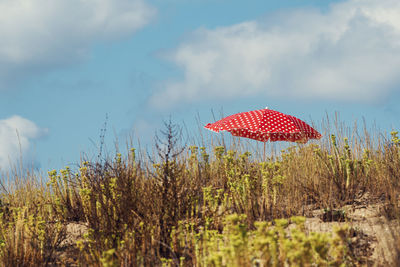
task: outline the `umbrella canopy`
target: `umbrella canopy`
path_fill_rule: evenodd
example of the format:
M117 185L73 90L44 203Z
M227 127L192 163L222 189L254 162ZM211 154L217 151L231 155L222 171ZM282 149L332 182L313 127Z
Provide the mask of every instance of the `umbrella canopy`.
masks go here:
M265 109L239 113L229 116L211 124L208 124L204 127L214 132L227 131L236 136L249 138L264 142L269 141L287 141L304 143L311 139L320 139L322 135L302 120L290 115L287 115L277 111L266 108Z

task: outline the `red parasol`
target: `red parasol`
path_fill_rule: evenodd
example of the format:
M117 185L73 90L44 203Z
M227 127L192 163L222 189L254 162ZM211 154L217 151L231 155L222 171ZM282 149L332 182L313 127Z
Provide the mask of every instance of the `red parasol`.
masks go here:
M229 116L211 124L208 124L204 127L214 132L225 131L229 131L233 136L245 137L264 142L264 155L265 153L265 141L287 141L305 143L310 139L320 139L322 135L302 120L290 115L287 115L277 111L266 108L265 109L239 113Z

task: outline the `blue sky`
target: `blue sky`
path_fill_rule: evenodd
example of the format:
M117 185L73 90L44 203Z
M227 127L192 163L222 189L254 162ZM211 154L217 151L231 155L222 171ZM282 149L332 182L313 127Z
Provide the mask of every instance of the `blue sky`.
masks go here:
M33 163L44 171L79 162L82 153L96 155L100 132L108 115L105 141L108 150L113 151L116 138L123 147L128 136L139 139L143 146L151 146L155 130L162 128L162 121L171 117L176 122L185 124L190 132L198 132L197 115L204 124L213 121L212 109L218 115L221 110L227 115L238 112L268 107L309 121L320 122L327 113L340 112L342 119L349 124L364 118L369 125L376 124L383 131L400 128L398 101L400 97L400 2L396 0L348 0L344 1L298 0L264 1L211 0L1 0L0 8L0 169L6 170L18 160L21 152L25 163ZM205 130L203 135L213 135Z

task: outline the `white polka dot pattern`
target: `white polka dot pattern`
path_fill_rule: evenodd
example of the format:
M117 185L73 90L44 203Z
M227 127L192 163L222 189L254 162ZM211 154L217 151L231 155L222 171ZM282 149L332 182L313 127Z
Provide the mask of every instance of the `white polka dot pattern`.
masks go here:
M208 124L204 127L214 132L225 131L229 131L233 136L245 137L264 142L268 141L279 141L306 142L310 139L319 139L323 136L310 126L301 120L293 116L284 114L280 112L269 109L263 109L261 110L257 110L235 114L222 119L212 124Z

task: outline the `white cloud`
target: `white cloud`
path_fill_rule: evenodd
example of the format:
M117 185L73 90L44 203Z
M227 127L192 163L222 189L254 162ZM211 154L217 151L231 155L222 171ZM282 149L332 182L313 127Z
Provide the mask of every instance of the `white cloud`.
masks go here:
M156 11L143 0L21 0L0 0L0 88L6 86L8 82L21 79L21 76L34 73L85 58L91 45L96 41L105 40L127 36L149 23Z
M24 157L28 153L30 152L31 144L32 141L46 135L48 130L38 127L34 122L19 116L15 115L7 119L0 120L0 170L8 170L11 165L15 164L19 160L20 156Z
M170 106L180 101L189 102L206 99L219 99L247 97L262 97L274 95L298 98L331 99L354 101L371 101L383 97L400 84L400 0L348 0L331 6L327 12L311 9L296 10L280 14L262 21L249 21L227 27L212 29L198 29L189 38L168 54L168 58L185 72L183 80L165 82L163 89L152 96L151 103L156 106Z

